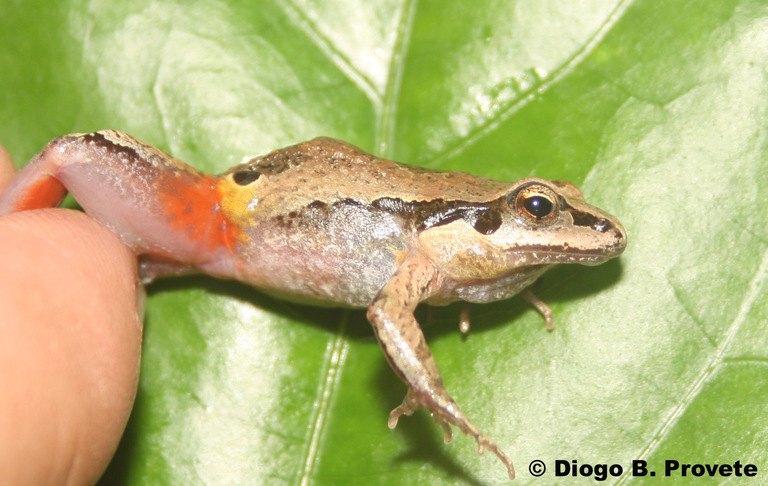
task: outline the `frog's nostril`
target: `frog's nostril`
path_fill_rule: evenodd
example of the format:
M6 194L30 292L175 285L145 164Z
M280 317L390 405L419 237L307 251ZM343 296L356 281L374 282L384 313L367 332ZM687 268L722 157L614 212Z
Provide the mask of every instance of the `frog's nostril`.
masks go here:
M601 218L593 225L593 229L601 233L604 233L614 228L614 226L607 218Z

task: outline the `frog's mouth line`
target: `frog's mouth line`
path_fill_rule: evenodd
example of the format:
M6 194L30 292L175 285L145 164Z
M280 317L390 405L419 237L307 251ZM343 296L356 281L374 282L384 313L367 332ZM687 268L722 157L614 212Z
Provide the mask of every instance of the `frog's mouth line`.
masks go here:
M550 246L546 249L536 248L517 247L513 249L507 250L511 253L521 253L521 260L525 261L530 259L532 263L554 264L561 263L577 263L589 265L595 265L606 261L618 255L623 252L624 246L621 242L598 249L586 250L564 246Z

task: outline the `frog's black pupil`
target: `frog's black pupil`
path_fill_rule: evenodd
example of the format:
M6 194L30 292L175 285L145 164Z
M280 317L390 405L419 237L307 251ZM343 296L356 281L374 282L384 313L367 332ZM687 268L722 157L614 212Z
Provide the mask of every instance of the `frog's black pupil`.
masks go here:
M261 173L253 170L243 170L234 173L233 176L234 181L239 185L247 185L256 180L260 177Z
M553 208L553 203L548 198L541 196L532 196L525 199L523 203L526 210L532 215L539 219L543 218L551 213Z

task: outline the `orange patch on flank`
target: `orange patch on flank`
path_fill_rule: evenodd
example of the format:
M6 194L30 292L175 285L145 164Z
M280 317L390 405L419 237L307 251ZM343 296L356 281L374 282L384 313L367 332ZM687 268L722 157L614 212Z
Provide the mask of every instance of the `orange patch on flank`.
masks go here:
M217 178L203 173L174 171L163 175L157 181L158 198L171 226L180 232L184 233L193 241L200 243L206 250L213 251L223 246L229 249L233 248L241 236L241 231L236 225L223 215L220 204L220 198L216 188Z
M38 180L25 189L23 195L17 200L14 210L19 211L34 209L55 207L59 205L67 194L67 190L59 180L53 177L47 177Z

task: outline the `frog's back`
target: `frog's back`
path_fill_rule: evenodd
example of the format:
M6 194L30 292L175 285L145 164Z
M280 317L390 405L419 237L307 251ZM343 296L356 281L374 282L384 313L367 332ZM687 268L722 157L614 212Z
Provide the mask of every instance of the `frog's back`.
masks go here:
M373 156L347 143L329 138L317 138L310 141L275 151L252 160L227 172L236 177L254 178L262 211L298 210L315 202L327 203L347 199L366 205L383 198L399 200L406 202L443 200L450 201L482 202L503 195L508 188L508 184L490 179L454 171L438 171L403 164ZM291 191L290 198L286 198L286 191Z

